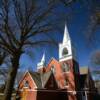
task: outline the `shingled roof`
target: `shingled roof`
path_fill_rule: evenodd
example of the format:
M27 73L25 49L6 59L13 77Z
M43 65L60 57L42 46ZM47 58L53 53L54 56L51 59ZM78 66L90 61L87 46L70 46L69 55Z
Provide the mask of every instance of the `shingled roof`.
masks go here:
M37 86L37 88L39 88L40 89L45 87L45 85L49 79L51 75L51 71L47 72L43 74L38 72L33 72L29 71L30 74L35 82Z
M36 72L33 72L29 71L29 72L37 86L37 88L42 88L41 76L40 73Z
M43 86L44 88L51 75L51 71L50 71L48 72L47 72L43 74L42 73L42 78Z

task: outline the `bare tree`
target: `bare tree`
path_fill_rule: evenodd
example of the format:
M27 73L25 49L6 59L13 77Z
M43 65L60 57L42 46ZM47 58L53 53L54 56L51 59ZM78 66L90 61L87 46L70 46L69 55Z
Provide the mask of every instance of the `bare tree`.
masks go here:
M11 100L11 96L15 80L17 72L19 67L19 63L21 55L26 52L26 48L33 47L35 48L36 46L41 45L47 43L52 44L56 43L52 38L48 39L44 38L36 38L37 36L40 37L49 36L49 33L47 32L53 31L54 26L57 19L60 15L59 16L54 15L52 18L53 12L53 10L55 6L55 2L52 2L52 0L48 2L42 2L42 5L40 1L38 0L1 0L0 17L0 49L1 47L4 52L7 52L9 59L11 63L10 71L9 71L7 83L5 89L5 96L4 100ZM0 59L3 60L4 58ZM1 62L2 64L2 61Z
M70 7L76 4L76 5L79 4L77 5L81 8L80 9L76 11L73 9L72 10L73 13L71 13L72 15L74 13L75 14L77 14L83 11L84 8L84 13L85 11L87 15L83 16L87 18L87 23L86 21L84 26L81 26L81 28L82 28L80 32L84 34L85 38L87 41L86 41L89 46L94 47L92 46L97 45L97 42L100 41L100 39L96 39L98 38L96 37L100 35L96 34L96 30L100 27L100 1L98 0L59 0L66 6L64 7L68 7L69 4ZM92 45L93 44L95 45Z
M7 53L9 57L8 57L11 63L10 72L9 70L8 80L6 85L5 94L5 100L10 100L16 76L19 66L19 61L22 54L26 52L26 48L34 47L32 48L34 48L39 45L39 46L44 44L46 43L53 44L57 43L51 38L35 38L38 37L49 37L51 36L49 32L54 30L57 25L56 21L60 20L60 15L54 14L54 8L55 8L57 3L60 2L60 3L62 2L66 7L74 4L78 2L84 7L83 3L84 4L88 4L89 13L90 12L92 12L94 8L95 10L96 5L93 6L94 2L93 4L94 0L91 0L93 2L89 2L91 1L89 0L85 0L87 1L85 3L84 0L42 0L46 2L42 2L41 4L40 0L0 0L1 1L0 16L0 49L1 47L3 51ZM5 57L1 59L1 60L5 59ZM99 15L99 14L100 13L96 14ZM91 37L91 35L88 36ZM87 24L90 25L92 24ZM2 60L1 63L3 62ZM94 14L93 12L92 14Z
M96 50L91 56L91 62L93 65L100 66L100 50Z
M0 65L2 65L4 61L7 56L7 54L4 50L0 48Z
M95 79L95 81L100 80L100 50L95 50L97 51L94 51L91 55L90 61L91 71Z
M2 64L5 64L6 67L6 61L5 61L8 54L1 48L0 49L0 76L1 76L3 80L1 81L5 82L7 76L8 70L9 69L3 66L2 68Z
M0 70L0 76L1 74L4 78L3 79L5 82L7 77L8 72L8 68L1 67Z

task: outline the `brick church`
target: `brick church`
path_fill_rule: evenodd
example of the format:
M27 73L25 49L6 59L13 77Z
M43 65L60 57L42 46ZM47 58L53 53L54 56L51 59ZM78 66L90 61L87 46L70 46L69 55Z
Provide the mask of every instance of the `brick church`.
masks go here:
M37 65L37 72L26 71L19 83L18 89L17 92L17 97L15 97L19 100L93 100L93 98L95 90L94 83L91 76L89 69L85 67L79 68L79 65L76 58L75 49L73 45L66 25L65 24L64 34L62 43L59 43L59 61L54 58L51 58L50 62L48 62L47 66L45 63L45 54L43 54L43 56L41 60Z

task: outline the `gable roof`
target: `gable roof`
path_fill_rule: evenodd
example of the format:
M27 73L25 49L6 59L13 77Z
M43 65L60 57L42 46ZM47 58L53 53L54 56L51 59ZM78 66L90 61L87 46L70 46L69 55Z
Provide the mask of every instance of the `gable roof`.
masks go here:
M29 71L29 72L32 77L32 78L36 84L37 86L37 88L44 88L50 77L52 73L51 71L45 73L33 72Z
M45 88L45 85L49 79L51 75L51 71L50 71L48 72L47 72L43 74L42 75L42 83Z
M29 71L30 74L32 78L37 86L37 88L42 88L41 76L40 73L36 72L33 72Z
M53 62L51 61L54 61L58 63L59 63L57 59L56 61L56 59L52 57L47 65L47 66L51 63Z

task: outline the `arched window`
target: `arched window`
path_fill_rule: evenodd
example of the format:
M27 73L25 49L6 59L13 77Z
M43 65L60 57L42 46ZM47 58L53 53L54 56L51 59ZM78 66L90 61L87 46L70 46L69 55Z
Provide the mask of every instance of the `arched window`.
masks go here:
M69 83L68 78L67 76L64 81L64 86L68 86Z
M62 56L64 56L68 54L68 52L67 48L64 48L62 54Z
M29 85L28 81L25 80L24 83L24 87L28 87L29 89Z
M62 67L63 72L67 72L70 71L70 67L69 64L65 63L64 64L63 62Z
M51 67L51 71L53 72L54 75L56 72L56 70L54 65L52 65Z
M68 86L68 80L64 80L64 86Z

